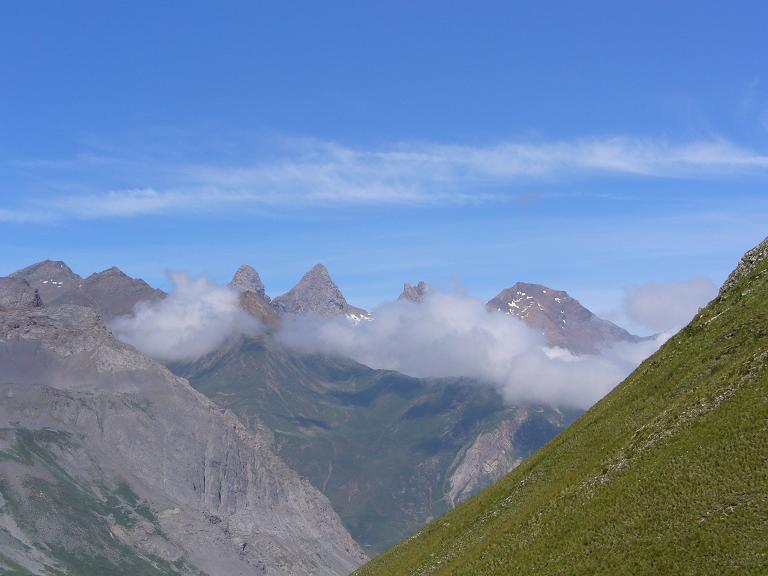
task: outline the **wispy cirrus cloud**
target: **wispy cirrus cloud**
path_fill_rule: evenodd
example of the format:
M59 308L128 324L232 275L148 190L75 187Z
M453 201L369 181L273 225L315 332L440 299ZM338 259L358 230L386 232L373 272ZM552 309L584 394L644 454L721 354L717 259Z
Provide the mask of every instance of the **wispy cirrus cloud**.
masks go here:
M377 149L361 149L315 140L295 141L288 151L265 160L228 165L196 164L135 167L131 188L110 186L105 172L103 186L98 181L91 187L107 191L49 194L45 198L46 212L36 211L32 200L15 208L0 206L0 220L25 221L25 215L37 215L37 219L126 217L170 211L199 211L247 205L267 206L296 205L463 203L502 199L509 194L507 186L570 178L600 178L608 176L685 179L719 178L741 175L768 175L768 155L721 139L674 143L665 140L612 137L550 142L507 142L489 146L465 146L428 143L404 143ZM154 183L141 180L157 173L163 173Z

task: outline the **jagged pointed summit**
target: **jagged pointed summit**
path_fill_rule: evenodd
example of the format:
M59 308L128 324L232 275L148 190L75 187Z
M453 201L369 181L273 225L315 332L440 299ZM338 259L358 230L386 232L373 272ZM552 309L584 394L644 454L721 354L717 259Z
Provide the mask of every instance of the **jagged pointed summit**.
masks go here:
M370 317L369 313L363 309L352 306L348 303L340 290L331 277L326 267L319 263L309 270L291 290L272 301L273 306L282 313L300 314L310 312L328 318L344 314L351 319L357 321Z
M268 300L270 299L266 296L265 287L257 271L249 265L243 264L238 268L228 286L240 292L254 292L264 297Z
M426 294L430 290L430 286L423 281L419 281L415 286L408 283L404 284L403 291L398 298L398 300L407 300L416 303L421 303L423 300Z
M279 326L279 315L266 294L264 285L257 271L249 265L243 264L238 268L228 286L230 288L239 292L239 301L242 308L265 325L273 328Z
M531 327L540 331L544 334L550 346L557 346L581 354L597 353L603 347L620 342L637 342L641 339L609 321L599 318L565 291L555 290L544 285L518 282L511 287L503 290L486 304L488 309L519 317Z

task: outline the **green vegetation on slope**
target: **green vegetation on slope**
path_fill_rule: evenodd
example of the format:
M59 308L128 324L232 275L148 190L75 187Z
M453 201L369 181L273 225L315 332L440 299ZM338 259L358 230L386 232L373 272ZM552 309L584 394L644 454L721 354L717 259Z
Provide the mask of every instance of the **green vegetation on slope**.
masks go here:
M768 258L763 257L732 283L684 329L577 422L498 483L432 523L358 571L358 576L396 575L623 574L768 574ZM768 252L765 242L760 253Z

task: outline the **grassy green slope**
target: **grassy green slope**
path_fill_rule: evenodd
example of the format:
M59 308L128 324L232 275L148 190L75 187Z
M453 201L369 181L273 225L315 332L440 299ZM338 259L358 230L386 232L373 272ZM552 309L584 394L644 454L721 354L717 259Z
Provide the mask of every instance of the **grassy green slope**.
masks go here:
M763 258L610 394L554 440L494 486L440 518L358 571L359 576L426 574L506 575L511 574L768 574L768 259Z
M188 378L193 386L222 406L232 409L245 421L263 422L275 433L277 453L327 495L353 537L372 555L383 551L450 507L444 498L451 465L458 453L483 431L504 419L513 419L522 408L506 407L494 389L452 381L429 382L390 371L374 370L348 360L292 354L267 338L250 339L187 366L173 366L174 370ZM530 414L515 434L515 449L523 458L546 442L575 417L576 413L530 408Z

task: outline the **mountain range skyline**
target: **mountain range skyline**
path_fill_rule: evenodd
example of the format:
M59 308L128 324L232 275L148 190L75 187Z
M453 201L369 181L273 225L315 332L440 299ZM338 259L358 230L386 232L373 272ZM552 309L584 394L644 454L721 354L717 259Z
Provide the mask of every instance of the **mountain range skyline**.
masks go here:
M620 308L626 287L707 278L715 287L724 280L733 261L762 238L768 217L766 136L768 112L762 24L768 17L764 4L749 1L732 11L690 3L648 2L630 13L604 2L578 8L564 3L544 16L533 7L491 1L481 8L393 2L384 9L304 6L296 15L281 7L238 2L216 14L197 6L153 8L152 22L141 16L147 5L97 6L87 3L32 11L21 2L5 5L0 66L8 80L0 113L0 244L4 255L0 275L50 257L89 274L119 263L124 271L168 292L167 269L207 275L221 285L243 261L256 266L271 294L283 294L317 261L331 269L349 302L368 310L398 294L403 283L423 280L446 291L457 284L485 302L518 279L563 288L603 317Z

